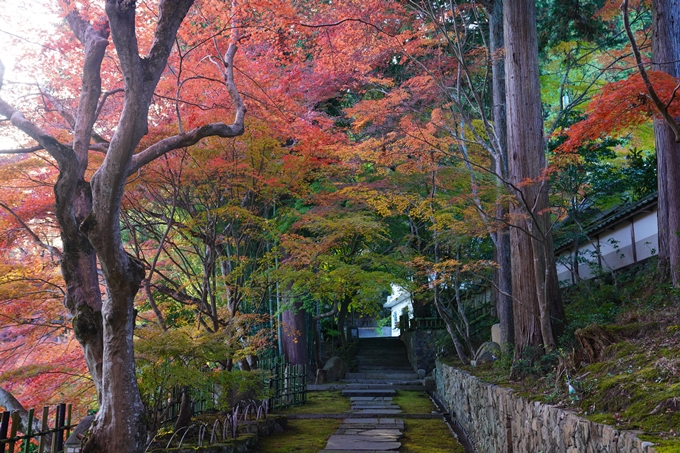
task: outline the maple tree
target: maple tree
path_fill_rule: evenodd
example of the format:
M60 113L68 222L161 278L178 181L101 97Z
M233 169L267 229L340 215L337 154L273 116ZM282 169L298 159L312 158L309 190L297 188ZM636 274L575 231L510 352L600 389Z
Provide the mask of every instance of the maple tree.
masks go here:
M72 313L75 333L83 345L101 405L96 426L88 448L133 451L140 449L145 437L143 424L129 413L140 414L132 361L133 301L144 278L142 261L126 252L122 241L135 238L131 231L120 230L119 213L127 177L146 173L145 166L172 150L194 145L204 137L240 135L243 128L244 108L232 82L236 39L231 19L252 26L241 42L245 59L254 76L244 74L243 90L254 103L253 112L262 122L281 125L276 140L286 153L280 159L288 175L275 184L298 186L307 180L305 169L321 168L328 162L323 148L337 140L322 130L333 126L326 113L310 108L336 94L357 77L354 56L328 58L310 38L317 28L299 23L310 18L310 9L299 6L300 14L286 30L268 25L284 17L291 20L293 8L284 1L272 8L270 1L261 8L230 10L231 5L220 2L199 2L189 13L192 19L179 26L193 2L161 2L158 6L163 12L159 19L153 5L131 5L110 1L105 11L85 2L77 12L65 1L67 23L86 48L84 60L67 28L58 28L48 48L67 54L74 60L40 94L37 101L44 104L44 115L23 117L16 108L3 100L1 113L36 141L36 145L16 152L47 151L61 172L56 186L56 218L59 223L64 252L61 261L66 287L66 305ZM368 27L351 44L381 43L385 36ZM321 9L318 19L332 21L349 10L326 7ZM340 24L326 33L332 47L348 35L335 35L334 31L348 26ZM112 35L118 55L106 55L108 32ZM236 120L232 126L219 123L236 106ZM385 58L382 46L369 46L377 51L372 58ZM361 7L361 15L370 17L379 11ZM104 287L99 287L98 264L104 274ZM47 51L42 61L54 62L56 58ZM336 84L327 83L330 73L338 75ZM119 430L137 433L131 436L115 435ZM121 391L128 392L132 398L114 397ZM29 103L16 105L30 113ZM131 240L128 251L140 251ZM120 359L125 366L110 367ZM82 91L76 81L83 75ZM160 277L156 269L151 276Z
M155 25L145 34L139 34L136 22L136 5L128 2L107 1L105 7L107 21L93 25L86 18L89 11L67 10L66 17L69 27L85 49L83 60L74 62L82 68L82 83L73 115L64 115L72 128L67 134L58 134L47 124L39 124L36 118L28 118L5 100L0 100L0 113L30 137L57 162L60 177L54 185L56 218L60 228L62 244L61 268L66 287L65 304L73 316L74 332L83 348L90 373L97 389L100 409L85 451L142 451L147 441L142 406L135 375L132 339L134 324L134 299L144 275L142 266L124 251L120 229L120 206L127 177L134 174L147 163L172 150L191 145L208 136L235 136L242 133L245 109L233 81L233 60L237 45L233 41L217 59L224 68L224 90L229 92L236 108L234 124L213 123L165 137L135 152L149 130L149 111L154 91L164 71L182 22L194 1L159 2L157 17L148 23ZM107 141L93 130L104 105L110 109L102 90L103 63L110 33L115 45L121 80L117 85L123 88L123 99L110 120L115 127ZM86 178L91 148L105 149L105 157L88 182ZM98 276L99 263L106 283L105 297L101 295ZM140 49L147 55L140 57Z

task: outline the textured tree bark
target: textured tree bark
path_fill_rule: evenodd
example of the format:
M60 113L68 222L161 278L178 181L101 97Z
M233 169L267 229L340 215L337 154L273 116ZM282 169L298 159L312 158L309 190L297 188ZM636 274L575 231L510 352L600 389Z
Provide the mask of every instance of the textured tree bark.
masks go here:
M504 181L508 178L507 155L507 122L505 105L506 101L504 58L502 54L504 46L503 31L503 0L495 0L486 6L489 17L490 53L492 57L492 82L494 123L500 149L495 164L495 171ZM512 273L510 235L508 228L504 227L495 233L495 257L498 267L495 272L496 292L495 298L501 331L501 344L514 344L514 329L512 305ZM508 213L508 207L504 202L497 205L496 215L497 219L505 219ZM504 186L501 182L498 187L500 196Z
M144 451L147 437L144 409L136 382L133 345L134 301L144 276L144 267L124 251L120 229L120 206L127 177L149 162L172 150L191 145L208 136L232 137L243 134L245 107L234 85L232 61L236 50L235 38L224 56L224 82L237 110L232 124L214 123L164 139L137 153L136 149L148 129L148 111L152 96L173 46L178 29L194 0L160 1L153 45L145 57L139 56L135 24L135 2L124 0L106 0L106 9L112 36L125 82L125 98L119 121L102 164L88 183L85 178L93 127L97 119L97 107L101 97L101 64L109 43L106 29L96 29L75 12L68 13L66 20L85 50L81 92L75 117L64 115L73 130L73 145L68 147L27 119L18 111L0 98L0 114L11 120L12 125L30 136L56 160L60 175L55 187L55 214L61 230L63 249L61 266L66 286L65 305L72 314L74 331L84 350L87 363L97 389L100 408L83 452L135 453ZM102 300L98 270L99 262L106 285L106 297ZM3 72L0 64L0 89Z
M291 364L299 364L306 365L308 362L308 351L306 337L306 313L301 303L293 302L293 308L283 312L282 317L282 343L283 353Z
M654 124L657 159L658 181L659 270L662 277L670 276L675 287L680 286L680 177L680 143L676 143L674 132L663 118L655 118ZM653 14L653 33L652 40L654 69L665 72L675 77L680 77L680 0L657 0L652 2Z
M508 166L510 183L514 186L517 202L510 211L516 220L511 232L513 306L513 314L515 330L515 355L519 355L527 345L542 346L546 351L555 347L556 341L553 323L562 321L562 307L557 282L549 224L547 185L543 174L546 164L544 152L543 127L540 93L535 1L531 0L504 1L504 25L507 114Z

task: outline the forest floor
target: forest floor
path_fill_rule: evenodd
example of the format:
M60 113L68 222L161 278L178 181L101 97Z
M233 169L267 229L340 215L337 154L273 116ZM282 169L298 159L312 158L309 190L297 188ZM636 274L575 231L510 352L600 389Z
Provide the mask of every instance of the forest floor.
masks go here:
M658 452L680 452L680 305L677 291L656 280L654 262L617 274L615 282L612 276L603 276L600 280L583 282L564 291L563 295L569 326L560 339L560 349L546 355L528 349L513 365L511 354L505 354L495 363L476 368L463 366L451 356L446 362L471 373L486 381L512 388L522 396L571 410L593 421L614 426L620 429L638 432L641 439L653 442Z

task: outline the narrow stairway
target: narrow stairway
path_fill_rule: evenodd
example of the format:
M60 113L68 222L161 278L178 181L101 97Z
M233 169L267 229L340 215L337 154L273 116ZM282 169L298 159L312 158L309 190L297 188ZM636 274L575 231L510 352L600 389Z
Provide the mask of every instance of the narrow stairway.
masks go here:
M359 339L359 350L357 355L358 371L347 374L344 381L349 383L342 392L343 396L350 398L352 415L344 420L335 434L330 437L325 448L321 453L350 453L354 452L369 453L383 453L399 451L401 444L399 440L404 433L404 420L398 417L402 410L392 399L396 394L396 389L424 390L423 383L410 367L405 346L399 339L385 338Z
M343 381L349 383L347 389L366 388L378 388L383 387L407 390L422 390L423 381L413 369L409 362L405 345L399 338L366 338L359 340L357 358L358 372L347 373Z

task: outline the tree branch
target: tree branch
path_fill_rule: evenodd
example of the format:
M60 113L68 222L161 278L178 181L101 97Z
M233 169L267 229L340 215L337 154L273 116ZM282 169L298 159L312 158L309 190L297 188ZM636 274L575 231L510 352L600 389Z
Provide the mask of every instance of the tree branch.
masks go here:
M76 115L73 148L79 160L79 174L84 174L87 167L89 146L98 108L98 104L101 93L101 66L108 44L108 29L96 30L74 10L67 15L66 19L74 34L85 48L85 57L83 65L82 87Z
M670 114L668 110L670 104L664 104L659 97L655 90L644 65L641 54L634 37L632 30L630 26L628 10L628 0L623 0L621 7L625 30L630 43L636 62L638 70L648 91L648 95L658 111L675 134L676 143L680 143L680 124Z
M39 145L28 148L24 148L10 149L0 150L0 154L26 154L31 153L45 149L41 146Z
M235 84L233 70L233 62L237 47L235 42L238 38L234 37L223 59L224 68L223 73L225 86L236 108L234 121L230 126L223 123L213 123L199 127L187 132L163 139L134 156L128 171L128 176L133 174L146 164L173 150L193 145L202 139L211 136L217 136L227 138L243 135L244 129L244 120L246 108Z
M0 99L0 114L6 116L14 126L38 142L40 146L49 152L60 164L67 163L73 152L71 148L59 142L52 136L33 123L26 119L22 113L6 102Z
M55 247L48 244L44 243L32 229L12 210L9 206L2 202L0 202L0 207L4 209L24 228L33 239L36 244L41 247L47 250L54 255L61 259L61 251Z

